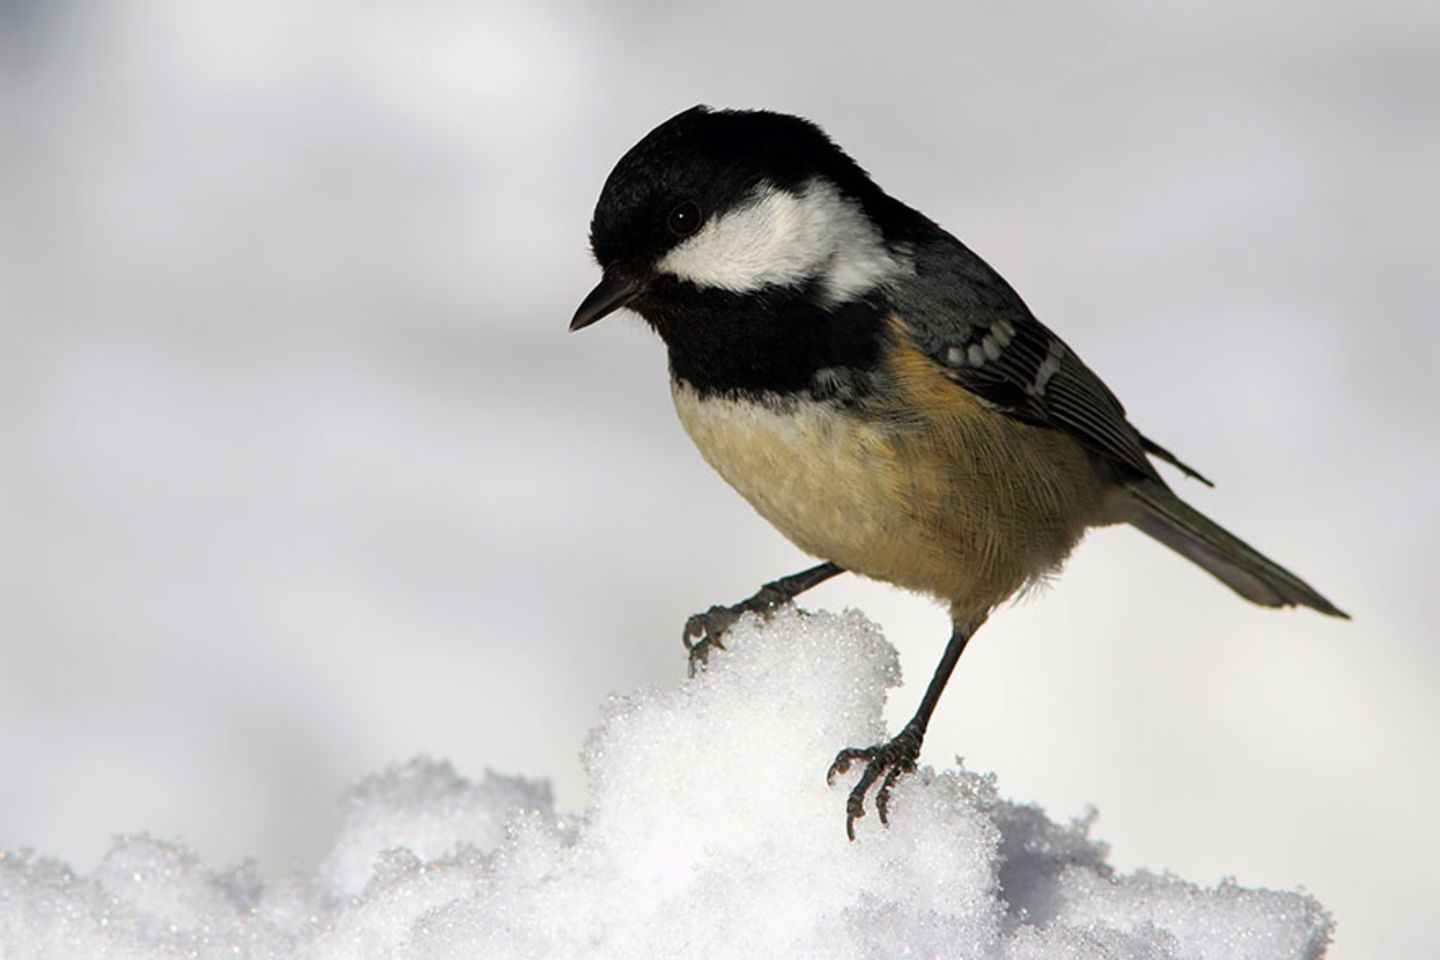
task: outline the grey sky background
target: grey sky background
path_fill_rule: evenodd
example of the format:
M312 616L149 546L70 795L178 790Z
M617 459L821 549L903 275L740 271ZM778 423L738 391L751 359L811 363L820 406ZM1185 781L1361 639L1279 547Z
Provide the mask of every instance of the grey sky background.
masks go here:
M662 119L696 102L797 111L818 121L895 195L921 208L986 256L1113 387L1141 428L1219 482L1214 492L1177 480L1194 504L1304 576L1357 618L1351 624L1254 608L1131 530L1094 533L1052 589L995 617L968 653L930 732L925 760L997 771L1002 792L1061 817L1096 806L1117 865L1312 891L1339 916L1336 958L1418 955L1440 892L1440 831L1429 808L1440 785L1440 618L1436 248L1440 199L1440 12L1429 2L959 5L362 2L126 3L11 2L0 7L0 763L0 847L30 846L88 868L118 832L187 838L212 863L255 855L273 876L322 853L347 783L416 752L553 779L562 808L586 802L577 752L605 697L684 670L678 632L685 616L808 563L703 466L670 411L661 344L631 318L566 335L569 313L598 276L585 249L588 219L602 180L622 151ZM944 642L944 614L924 600L848 578L814 592L809 605L865 608L900 649L908 683L891 704L895 720L908 716Z

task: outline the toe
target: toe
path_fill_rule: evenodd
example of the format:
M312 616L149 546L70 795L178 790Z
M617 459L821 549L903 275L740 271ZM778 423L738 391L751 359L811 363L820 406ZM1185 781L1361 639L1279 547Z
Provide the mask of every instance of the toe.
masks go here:
M891 790L902 775L908 771L907 766L895 765L890 768L877 792L876 801L877 814L881 823L888 826L888 809Z
M847 773L855 760L869 760L874 754L874 748L847 748L840 751L836 756L826 775L827 783L832 783L835 777Z

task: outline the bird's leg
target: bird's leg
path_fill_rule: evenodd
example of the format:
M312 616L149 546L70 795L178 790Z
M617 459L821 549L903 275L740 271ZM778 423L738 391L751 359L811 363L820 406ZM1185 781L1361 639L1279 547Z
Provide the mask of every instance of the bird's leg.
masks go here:
M854 822L865 815L864 802L867 794L879 779L880 785L875 798L875 804L881 823L888 825L888 805L890 792L899 778L915 769L927 727L944 689L968 640L984 620L984 616L963 625L956 622L945 651L916 713L897 736L887 742L864 748L846 748L838 753L827 774L827 783L832 783L836 776L846 773L855 761L865 761L864 771L849 795L847 803L846 831L850 841L855 839Z
M765 584L751 597L733 605L717 605L702 613L693 615L687 620L682 638L689 655L690 675L694 675L698 667L706 664L710 649L724 649L720 638L744 613L752 612L767 616L778 607L790 602L801 593L843 572L843 568L831 562L826 562L800 572Z

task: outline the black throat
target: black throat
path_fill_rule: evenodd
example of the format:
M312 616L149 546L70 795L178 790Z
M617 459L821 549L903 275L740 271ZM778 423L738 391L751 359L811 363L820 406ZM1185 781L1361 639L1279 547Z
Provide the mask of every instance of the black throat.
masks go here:
M818 399L857 400L869 391L869 375L880 361L888 308L880 296L826 307L814 287L782 288L744 294L702 289L668 278L660 278L634 306L667 343L672 376L704 395L804 394Z

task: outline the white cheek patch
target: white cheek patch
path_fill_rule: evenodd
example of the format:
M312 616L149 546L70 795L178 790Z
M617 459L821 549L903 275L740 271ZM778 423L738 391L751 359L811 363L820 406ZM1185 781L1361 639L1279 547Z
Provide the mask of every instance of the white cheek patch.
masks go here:
M657 265L658 270L703 287L742 293L819 281L829 303L844 303L868 292L891 277L910 270L910 264L890 248L857 203L842 196L834 184L820 177L807 182L798 195L763 182L746 203L707 222L698 232L672 249Z

